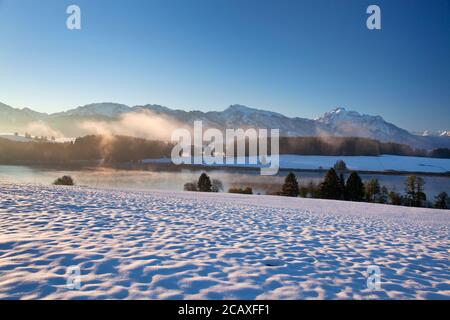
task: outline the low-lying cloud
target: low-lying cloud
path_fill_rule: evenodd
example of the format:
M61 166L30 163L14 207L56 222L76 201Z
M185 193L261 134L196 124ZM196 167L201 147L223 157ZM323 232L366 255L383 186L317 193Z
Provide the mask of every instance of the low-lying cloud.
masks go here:
M44 137L50 138L51 137L60 138L65 136L59 131L52 128L44 123L39 121L37 121L29 123L25 129L25 131L33 136Z
M92 120L84 121L78 125L79 127L90 134L107 136L118 135L130 136L152 140L169 140L172 132L178 128L185 127L185 125L170 117L159 115L147 110L142 110L142 111L123 114L116 120L110 121L98 121Z

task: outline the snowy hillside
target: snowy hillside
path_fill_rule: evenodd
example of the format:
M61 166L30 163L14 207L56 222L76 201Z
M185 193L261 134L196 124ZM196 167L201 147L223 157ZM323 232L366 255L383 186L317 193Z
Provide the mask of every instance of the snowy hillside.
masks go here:
M0 189L0 298L101 299L107 298L180 299L228 299L346 299L389 298L420 299L450 299L450 270L448 266L450 211L399 207L371 204L280 197L219 194L152 192L29 185L1 184ZM373 291L367 288L367 266L379 266L381 273L381 288ZM73 290L66 288L68 267L80 267L82 287Z

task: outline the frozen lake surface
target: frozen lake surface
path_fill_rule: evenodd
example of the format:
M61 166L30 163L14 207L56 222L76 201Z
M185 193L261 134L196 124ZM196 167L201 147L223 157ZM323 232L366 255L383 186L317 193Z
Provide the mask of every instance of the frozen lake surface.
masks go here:
M197 181L203 169L194 167L187 169L168 170L163 163L156 167L143 170L129 170L109 169L100 167L90 168L54 168L19 166L8 166L0 165L0 182L51 184L55 179L64 175L71 175L75 180L77 185L106 188L126 188L156 190L182 191L185 183ZM258 170L252 170L233 168L209 168L208 173L212 179L221 179L225 192L231 187L242 187L249 186L253 188L254 193L266 194L268 192L280 191L287 172L281 172L276 176L261 176ZM381 184L399 193L404 193L405 175L395 174L362 173L361 178L366 181L372 178L377 178ZM425 190L428 200L433 202L436 195L444 190L450 195L450 177L444 176L423 176L425 183ZM312 181L319 184L323 179L325 172L310 172L294 170L301 185L305 185Z

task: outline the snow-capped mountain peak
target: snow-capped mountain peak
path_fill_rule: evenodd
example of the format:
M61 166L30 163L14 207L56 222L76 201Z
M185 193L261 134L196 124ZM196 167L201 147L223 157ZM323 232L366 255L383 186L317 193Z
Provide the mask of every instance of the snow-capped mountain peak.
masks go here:
M425 130L421 132L414 132L414 134L415 134L426 137L430 136L433 137L433 136L436 137L440 136L441 137L450 137L450 130L441 130L435 131Z
M78 116L98 116L115 117L123 113L130 112L131 108L127 106L122 104L112 103L106 102L108 103L95 103L82 106L72 109L68 111L56 114L54 115Z
M365 137L376 139L382 141L398 141L411 135L407 131L387 122L380 116L373 116L359 113L355 111L350 111L340 107L341 108L336 108L320 117L317 121L327 126L334 135L346 136Z
M258 111L257 109L251 108L243 105L237 104L232 104L234 105L230 105L227 109L224 110L225 113L236 112L244 114L250 114L254 113Z
M317 119L319 122L326 123L331 123L337 120L344 120L357 122L376 121L380 121L384 122L384 119L380 116L373 116L364 114L360 114L360 113L356 111L348 110L342 107L337 107L330 111L325 113L323 116Z
M229 114L238 114L246 116L254 115L256 114L260 116L266 116L270 117L273 116L280 117L284 117L283 115L275 112L254 108L243 105L237 104L233 104L223 111L222 113L226 115Z

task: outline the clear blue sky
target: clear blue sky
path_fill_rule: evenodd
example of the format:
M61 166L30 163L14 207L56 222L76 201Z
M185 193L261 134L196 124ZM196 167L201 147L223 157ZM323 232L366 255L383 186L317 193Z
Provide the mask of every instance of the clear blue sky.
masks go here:
M231 104L237 103L277 111L287 115L314 118L336 106L341 106L364 113L382 115L385 119L409 130L432 129L450 129L450 0L419 1L403 0L376 1L354 0L270 0L109 0L0 0L0 101L16 107L29 107L42 112L60 111L88 103L111 101L131 105L153 103L189 110L221 110ZM377 3L382 9L382 31L371 31L366 28L366 7ZM77 3L82 9L82 31L66 30L66 7Z

